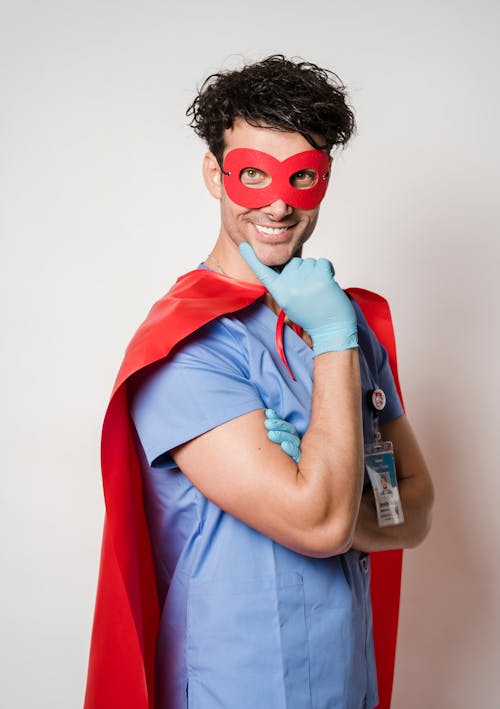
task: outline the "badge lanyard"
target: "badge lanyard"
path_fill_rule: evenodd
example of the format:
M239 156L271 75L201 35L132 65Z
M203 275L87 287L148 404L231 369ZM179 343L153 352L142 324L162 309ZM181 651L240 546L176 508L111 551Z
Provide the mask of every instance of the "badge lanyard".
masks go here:
M374 494L378 523L379 527L398 525L404 523L404 518L397 481L393 445L391 441L383 441L379 428L379 414L386 406L386 396L382 389L376 388L368 394L368 402L373 418L374 442L365 446L365 464L370 480Z

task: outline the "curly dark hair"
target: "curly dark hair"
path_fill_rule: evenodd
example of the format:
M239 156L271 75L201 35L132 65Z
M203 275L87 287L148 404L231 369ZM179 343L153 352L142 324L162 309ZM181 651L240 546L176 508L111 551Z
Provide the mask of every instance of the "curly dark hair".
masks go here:
M191 125L199 136L206 141L210 150L221 164L224 147L224 130L231 128L236 118L241 117L252 126L265 126L280 131L297 132L307 139L314 148L329 151L336 145L345 145L355 130L354 111L348 106L346 88L336 74L312 63L300 60L291 60L278 53L256 63L248 64L239 70L231 70L213 74L204 81L198 94L186 112ZM326 144L318 145L311 134L323 136Z

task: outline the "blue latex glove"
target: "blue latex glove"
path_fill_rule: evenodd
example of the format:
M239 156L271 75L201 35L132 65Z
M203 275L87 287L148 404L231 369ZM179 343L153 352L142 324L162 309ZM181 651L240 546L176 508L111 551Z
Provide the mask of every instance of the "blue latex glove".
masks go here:
M357 347L357 322L355 312L350 300L335 280L333 265L326 259L310 259L292 258L280 273L260 262L249 243L240 243L240 253L249 266L290 319L304 329L312 339L314 356L333 351L339 351Z
M285 420L280 418L275 411L268 408L265 412L266 417L265 426L268 430L268 438L272 441L279 444L284 452L292 458L298 464L301 456L300 443L300 438L296 428Z

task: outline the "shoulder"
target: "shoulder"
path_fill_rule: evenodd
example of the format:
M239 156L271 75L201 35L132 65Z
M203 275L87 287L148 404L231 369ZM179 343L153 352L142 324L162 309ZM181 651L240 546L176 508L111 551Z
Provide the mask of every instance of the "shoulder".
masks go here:
M254 304L236 313L220 316L198 328L175 345L167 356L136 373L132 378L130 388L134 396L140 391L149 390L161 383L163 388L173 386L180 378L194 381L202 375L204 381L222 376L248 379L250 366L249 360L250 338L249 326L258 318L261 304Z
M393 338L391 314L388 301L378 293L360 288L347 288L346 292L350 298L356 313L358 328L358 341L365 355L374 366L380 367L387 358L387 353L384 340L390 333Z
M260 318L260 311L264 306L257 302L235 313L222 315L199 328L188 336L173 349L171 360L178 360L187 356L200 357L212 357L221 358L230 362L239 362L246 359L249 348L249 341L252 337L252 332Z
M173 348L169 355L134 374L129 381L128 402L130 413L150 465L161 466L170 461L167 452L234 418L263 407L257 392L250 382L248 348L244 341L244 328L237 318L223 316L208 323L186 337Z
M362 309L356 301L352 301L356 313L358 332L358 340L360 346L366 354L370 354L374 359L378 350L381 346L374 332L369 325L366 317Z

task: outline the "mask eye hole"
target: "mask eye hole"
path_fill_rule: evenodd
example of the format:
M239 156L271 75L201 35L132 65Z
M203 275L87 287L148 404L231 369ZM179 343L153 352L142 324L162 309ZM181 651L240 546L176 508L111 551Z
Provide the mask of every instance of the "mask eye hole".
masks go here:
M310 168L308 169L300 170L291 175L290 179L290 183L294 188L299 189L309 189L315 186L318 180L318 172L314 169Z
M272 179L269 174L255 167L246 167L240 171L239 177L242 184L247 187L252 188L261 188L266 187L271 184Z

